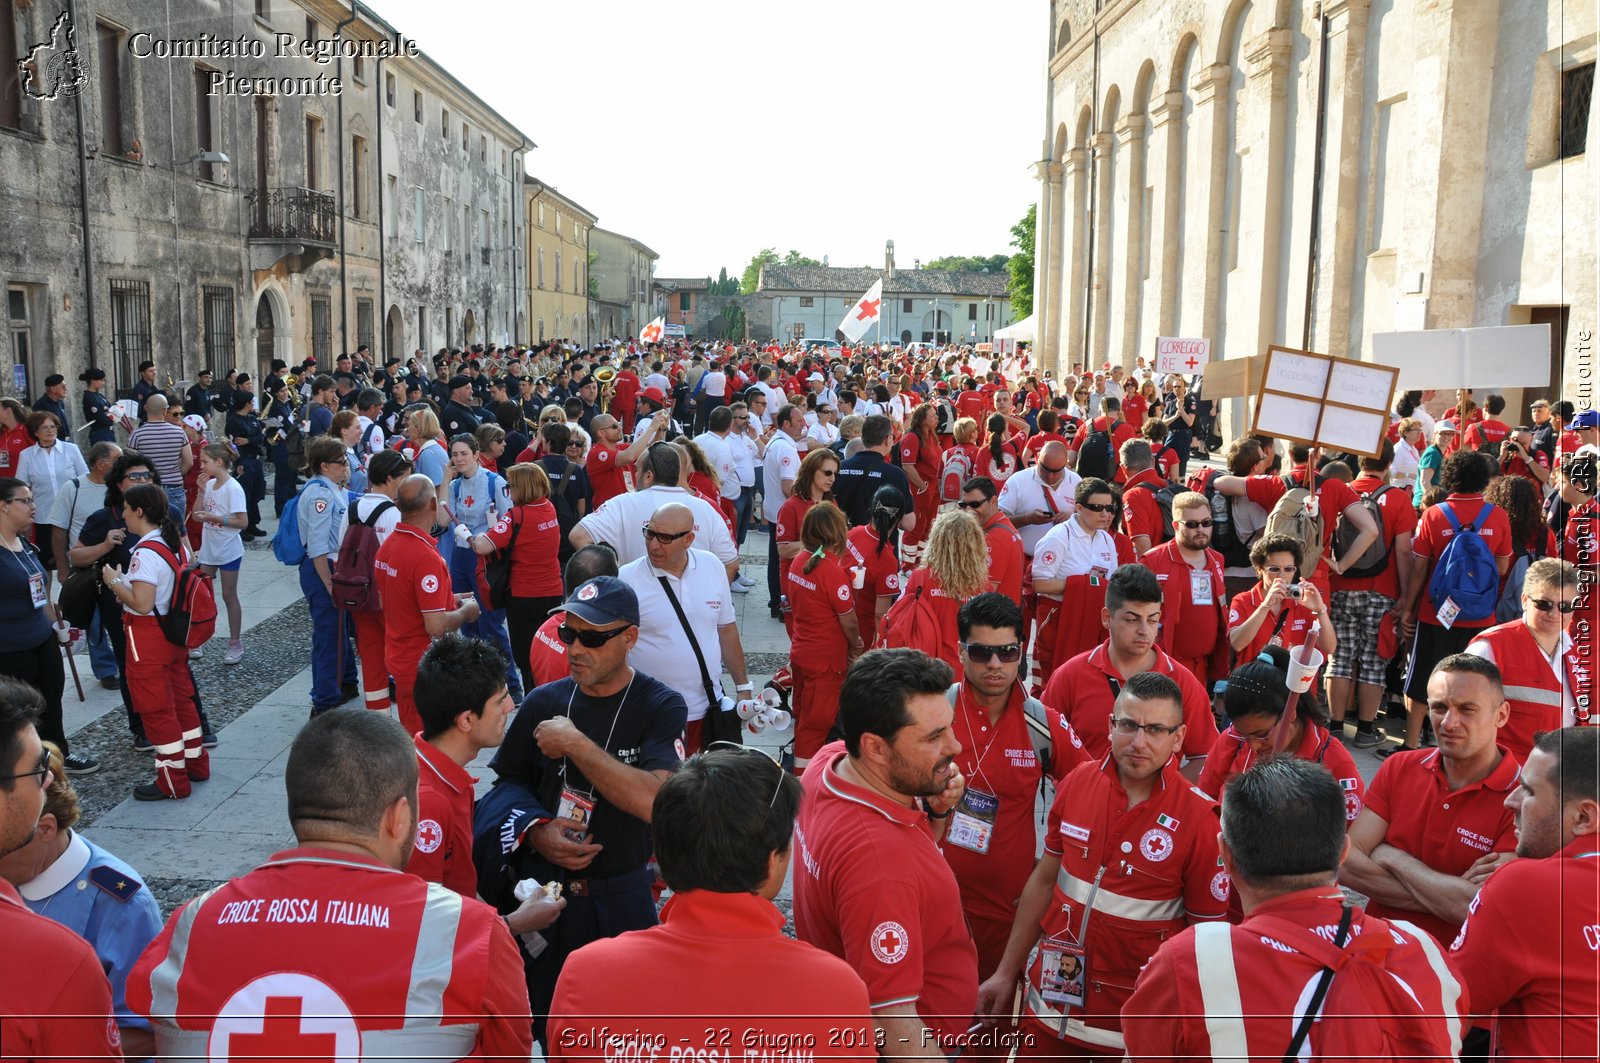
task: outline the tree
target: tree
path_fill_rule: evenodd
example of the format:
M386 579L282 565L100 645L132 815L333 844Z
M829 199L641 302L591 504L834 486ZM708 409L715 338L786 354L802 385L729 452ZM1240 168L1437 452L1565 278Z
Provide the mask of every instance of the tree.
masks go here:
M742 308L736 304L727 306L723 313L724 327L720 339L736 342L742 342L745 338L746 316Z
M944 256L923 264L923 268L944 271L962 271L1000 273L1005 271L1011 256L1003 254L988 256Z
M729 297L739 294L741 282L729 277L726 267L722 267L717 280L713 281L708 277L708 296Z
M1008 286L1014 315L1019 320L1031 314L1034 289L1036 227L1037 204L1030 204L1023 218L1011 228L1012 239L1011 244L1019 249L1018 253L1010 257L1007 266L1009 274Z
M803 255L792 249L780 257L774 248L768 246L755 254L742 274L740 290L743 294L754 294L759 283L760 270L765 264L780 264L786 266L822 266L820 261Z

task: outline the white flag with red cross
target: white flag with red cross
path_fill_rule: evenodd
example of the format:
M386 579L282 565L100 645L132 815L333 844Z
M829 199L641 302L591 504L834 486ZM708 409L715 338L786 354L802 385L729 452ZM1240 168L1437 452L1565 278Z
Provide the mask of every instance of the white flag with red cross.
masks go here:
M639 339L644 343L657 343L662 339L664 328L664 317L658 317L647 324L641 331Z
M858 342L871 326L879 321L882 298L882 282L880 278L847 312L838 329L853 343Z

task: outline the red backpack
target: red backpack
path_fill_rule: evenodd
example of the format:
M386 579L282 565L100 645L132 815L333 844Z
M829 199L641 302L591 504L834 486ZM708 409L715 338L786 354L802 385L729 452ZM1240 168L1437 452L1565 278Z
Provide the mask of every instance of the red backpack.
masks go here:
M174 570L174 590L166 613L157 615L158 622L168 641L179 647L195 649L208 642L215 632L218 613L211 577L195 564L183 565L175 554L159 538L138 544L155 552Z
M380 594L375 581L375 557L380 544L375 526L379 518L389 509L394 508L395 502L386 500L376 506L365 520L350 520L331 569L332 598L336 608L354 612L376 612L381 610Z
M879 624L877 639L873 648L908 648L920 650L928 655L957 667L960 659L958 633L953 626L947 627L932 601L927 569L918 569L908 578L900 596L892 605Z

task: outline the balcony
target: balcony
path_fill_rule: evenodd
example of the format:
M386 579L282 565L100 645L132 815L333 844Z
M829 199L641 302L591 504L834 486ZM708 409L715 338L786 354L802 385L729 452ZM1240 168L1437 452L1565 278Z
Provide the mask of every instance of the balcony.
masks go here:
M258 188L245 193L251 209L249 236L252 269L267 270L281 260L293 256L297 261L290 266L291 270L302 270L321 259L331 257L336 246L338 216L333 195L301 187Z

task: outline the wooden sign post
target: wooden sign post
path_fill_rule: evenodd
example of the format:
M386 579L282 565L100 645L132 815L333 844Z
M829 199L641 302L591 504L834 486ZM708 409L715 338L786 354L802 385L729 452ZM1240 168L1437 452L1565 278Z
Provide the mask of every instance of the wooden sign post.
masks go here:
M1389 422L1388 408L1396 386L1398 368L1275 346L1267 348L1251 433L1281 438L1310 446L1368 456L1380 454Z

